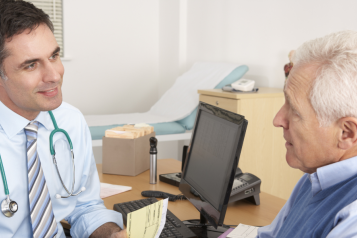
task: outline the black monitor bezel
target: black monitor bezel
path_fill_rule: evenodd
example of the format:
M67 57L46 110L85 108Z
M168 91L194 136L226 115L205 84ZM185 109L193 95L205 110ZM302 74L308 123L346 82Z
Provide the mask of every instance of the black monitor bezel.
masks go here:
M181 181L179 187L180 190L201 214L201 216L203 215L210 224L217 228L217 227L222 225L223 223L229 200L235 175L239 160L243 144L245 134L247 127L248 122L243 116L214 106L206 103L200 102L199 104L194 126L188 151L187 152L187 156L183 168L182 172ZM212 206L209 202L200 200L201 195L196 191L196 195L192 194L190 185L185 179L186 168L190 160L191 155L191 151L190 149L194 141L196 132L197 124L201 115L202 110L216 116L234 123L241 126L240 134L236 137L235 145L236 151L233 153L235 157L231 159L232 170L226 176L227 186L223 199L221 199L220 210L218 210ZM205 210L202 210L202 207L209 208L211 214L212 212L214 216L210 216Z

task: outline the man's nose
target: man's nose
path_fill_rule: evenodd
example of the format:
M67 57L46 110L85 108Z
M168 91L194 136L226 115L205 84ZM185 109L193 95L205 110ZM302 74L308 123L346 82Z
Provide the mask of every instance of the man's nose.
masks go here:
M61 69L59 65L54 63L48 62L45 65L43 75L43 81L46 82L56 82L60 81L62 76L61 75Z
M288 122L287 117L286 102L277 113L274 118L273 121L273 125L276 127L282 127L286 129L288 129Z

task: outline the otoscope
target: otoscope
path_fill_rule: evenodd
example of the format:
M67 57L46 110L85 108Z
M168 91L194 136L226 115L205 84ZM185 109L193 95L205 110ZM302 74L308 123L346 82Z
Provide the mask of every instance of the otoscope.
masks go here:
M157 140L155 137L151 137L150 140L150 184L156 184L157 182L157 147L156 149L157 144Z

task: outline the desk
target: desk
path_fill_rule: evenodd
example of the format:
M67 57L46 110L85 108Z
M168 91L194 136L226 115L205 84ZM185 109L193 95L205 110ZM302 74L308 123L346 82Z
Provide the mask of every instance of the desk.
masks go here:
M263 192L260 192L260 205L257 206L244 200L235 202L229 204L225 217L224 224L229 225L237 225L240 223L256 226L264 226L270 224L276 216L285 203L285 200ZM128 186L132 187L132 190L109 197L103 199L105 206L109 209L113 209L114 204L129 201L146 198L141 196L141 192L145 190L156 190L174 194L180 194L178 187L159 181L154 185L149 183L149 171L146 171L134 177L128 176L113 175L107 174L102 174L102 165L97 163L97 168L100 181L105 183ZM169 210L181 220L196 219L200 218L199 212L197 210L190 202L186 200L169 202L168 206ZM157 174L172 173L181 171L181 162L173 159L162 159L158 161ZM69 224L65 221L61 221L64 228L70 229Z
M224 224L231 225L236 225L240 223L257 226L264 226L270 224L276 216L286 201L282 199L263 192L260 195L260 200L261 204L258 206L252 204L246 201L239 201L229 204L225 218ZM128 186L132 187L131 191L126 192L109 197L104 199L105 206L109 209L113 209L113 204L134 200L143 199L140 193L144 190L156 190L176 194L180 193L178 187L159 181L156 185L149 184L149 171L146 171L134 177L104 174L101 173L101 164L97 165L100 182ZM168 208L172 212L181 220L196 219L200 218L199 213L193 205L187 200L181 201L169 202ZM158 161L158 174L171 173L181 171L181 162L173 159L162 159Z

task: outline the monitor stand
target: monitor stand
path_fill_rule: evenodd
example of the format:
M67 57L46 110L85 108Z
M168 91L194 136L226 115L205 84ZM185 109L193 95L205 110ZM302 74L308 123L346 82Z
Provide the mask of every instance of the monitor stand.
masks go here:
M196 219L184 221L183 222L189 229L195 233L198 238L216 238L229 229L229 227L218 226L217 229L213 226L209 224L205 217L201 214L200 215L200 220Z

